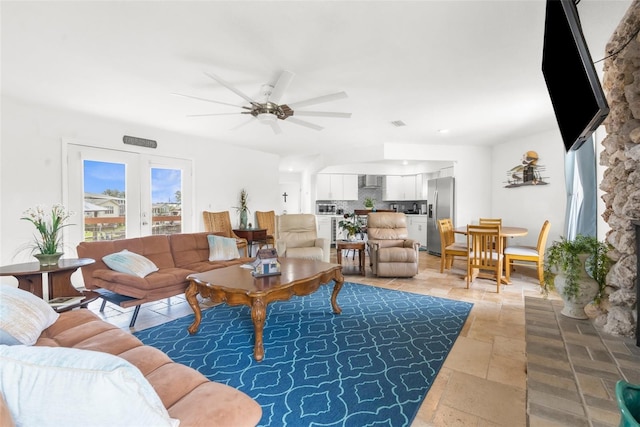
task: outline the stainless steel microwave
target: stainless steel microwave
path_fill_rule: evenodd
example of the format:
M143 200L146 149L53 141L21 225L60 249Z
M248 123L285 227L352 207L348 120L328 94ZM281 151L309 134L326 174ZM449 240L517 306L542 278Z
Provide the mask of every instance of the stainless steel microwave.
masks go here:
M334 215L336 214L337 206L336 204L324 204L320 203L318 204L317 205L317 214L324 215Z

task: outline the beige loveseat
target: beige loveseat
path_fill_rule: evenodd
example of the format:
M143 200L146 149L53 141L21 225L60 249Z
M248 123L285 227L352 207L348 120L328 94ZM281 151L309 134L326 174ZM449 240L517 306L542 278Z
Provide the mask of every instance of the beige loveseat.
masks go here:
M190 274L247 262L251 259L244 257L221 261L209 261L210 249L207 236L217 234L208 232L166 235L157 235L109 241L81 242L77 247L78 257L95 259L95 263L81 268L85 286L89 290L101 289L109 292L100 291L104 299L124 307L137 306L129 326L133 327L141 304L166 298L184 293L188 285L186 277ZM129 274L111 270L102 259L107 255L119 252L125 249L148 258L158 267L158 271L152 273L143 278Z
M374 274L379 277L414 277L419 271L419 242L409 239L408 234L406 214L402 213L382 213L369 213L367 219L367 228L370 265Z
M137 368L155 391L171 418L179 420L179 427L212 426L254 426L259 422L262 412L261 407L251 397L229 386L211 381L194 369L172 361L166 354L156 348L144 345L139 339L111 324L104 321L87 309L80 309L62 313L53 324L43 331L32 348L37 351L40 346L45 353L53 347L88 350L115 355L127 361ZM68 378L76 375L71 367L67 372L59 369L66 378L50 386L48 390L33 394L29 399L46 399L50 402L55 392L57 401L65 402L65 396L76 395L83 390L70 390ZM0 395L0 423L3 427L13 426L14 419L18 422L21 418L21 407L13 408L13 415ZM67 407L67 422L59 425L93 425L92 420L74 418L76 405L84 405L83 401L69 401ZM89 393L100 396L100 371L84 371L77 375L97 378L84 391L85 400L91 400ZM28 365L24 369L39 370L40 378L45 375L44 370L51 369L51 361L46 359L44 365ZM126 418L127 410L135 412L136 402L130 402L127 408L120 409ZM8 403L12 390L18 390L9 386L4 388ZM55 420L47 419L48 425L55 425ZM123 384L123 390L132 386ZM105 406L114 404L110 402L104 402ZM6 358L4 363L10 363Z

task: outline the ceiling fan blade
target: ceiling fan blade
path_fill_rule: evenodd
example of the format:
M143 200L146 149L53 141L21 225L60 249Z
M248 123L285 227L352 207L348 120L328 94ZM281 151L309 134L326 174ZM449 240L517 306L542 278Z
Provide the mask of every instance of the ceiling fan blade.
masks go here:
M287 105L293 109L299 108L304 106L313 105L326 102L347 98L348 96L345 91L327 95L326 95L297 102L293 103L290 103Z
M352 113L334 112L328 112L306 111L299 111L294 111L294 116L308 116L323 117L346 118L351 118Z
M240 105L233 104L204 98L188 95L176 93L172 93L172 95L174 95L189 98L218 104L230 106L234 107L247 108Z
M232 113L220 113L200 114L195 114L187 115L187 117L196 117L215 116L230 115L245 114L249 114L249 112L236 112Z
M277 135L282 133L282 131L280 127L276 121L269 123L274 133L275 134Z
M274 87L268 99L268 101L279 104L283 94L289 86L294 76L292 72L285 70L280 74L277 82Z
M319 130L325 129L322 127L309 122L294 118L295 117L287 117L286 121L316 130L321 131Z
M203 73L220 84L233 92L242 98L251 103L252 103L256 102L249 97L238 89L233 86L218 76L214 74L206 72Z

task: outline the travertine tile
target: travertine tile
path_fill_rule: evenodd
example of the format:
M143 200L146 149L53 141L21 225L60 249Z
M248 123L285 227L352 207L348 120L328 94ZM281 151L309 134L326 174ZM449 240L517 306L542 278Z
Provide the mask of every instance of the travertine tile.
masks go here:
M481 418L500 425L521 426L526 425L526 416L522 410L525 400L525 391L512 386L502 384L492 381L485 380L469 374L453 372L440 403L466 413L474 414ZM507 406L506 402L511 402Z
M435 427L448 427L452 426L467 427L477 427L479 419L477 416L455 409L446 405L441 405L438 410L430 426Z
M487 377L488 380L515 387L519 389L526 390L527 381L526 366L526 362L522 359L512 358L499 356L494 353L490 362L489 371Z
M492 344L465 337L459 337L450 352L444 364L444 367L460 372L462 372L482 378L486 378L491 357L492 348Z

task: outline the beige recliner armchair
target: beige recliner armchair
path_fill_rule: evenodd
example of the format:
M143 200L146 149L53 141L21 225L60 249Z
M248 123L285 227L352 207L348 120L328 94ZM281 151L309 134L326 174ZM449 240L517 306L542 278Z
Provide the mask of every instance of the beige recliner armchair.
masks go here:
M407 220L405 213L394 213L381 212L368 214L367 224L368 244L370 259L370 264L373 274L379 277L414 277L418 272L420 243L408 238Z
M276 237L276 248L279 256L294 258L314 259L320 261L329 262L330 256L330 242L326 238L317 238L316 216L311 214L288 214L277 216Z

